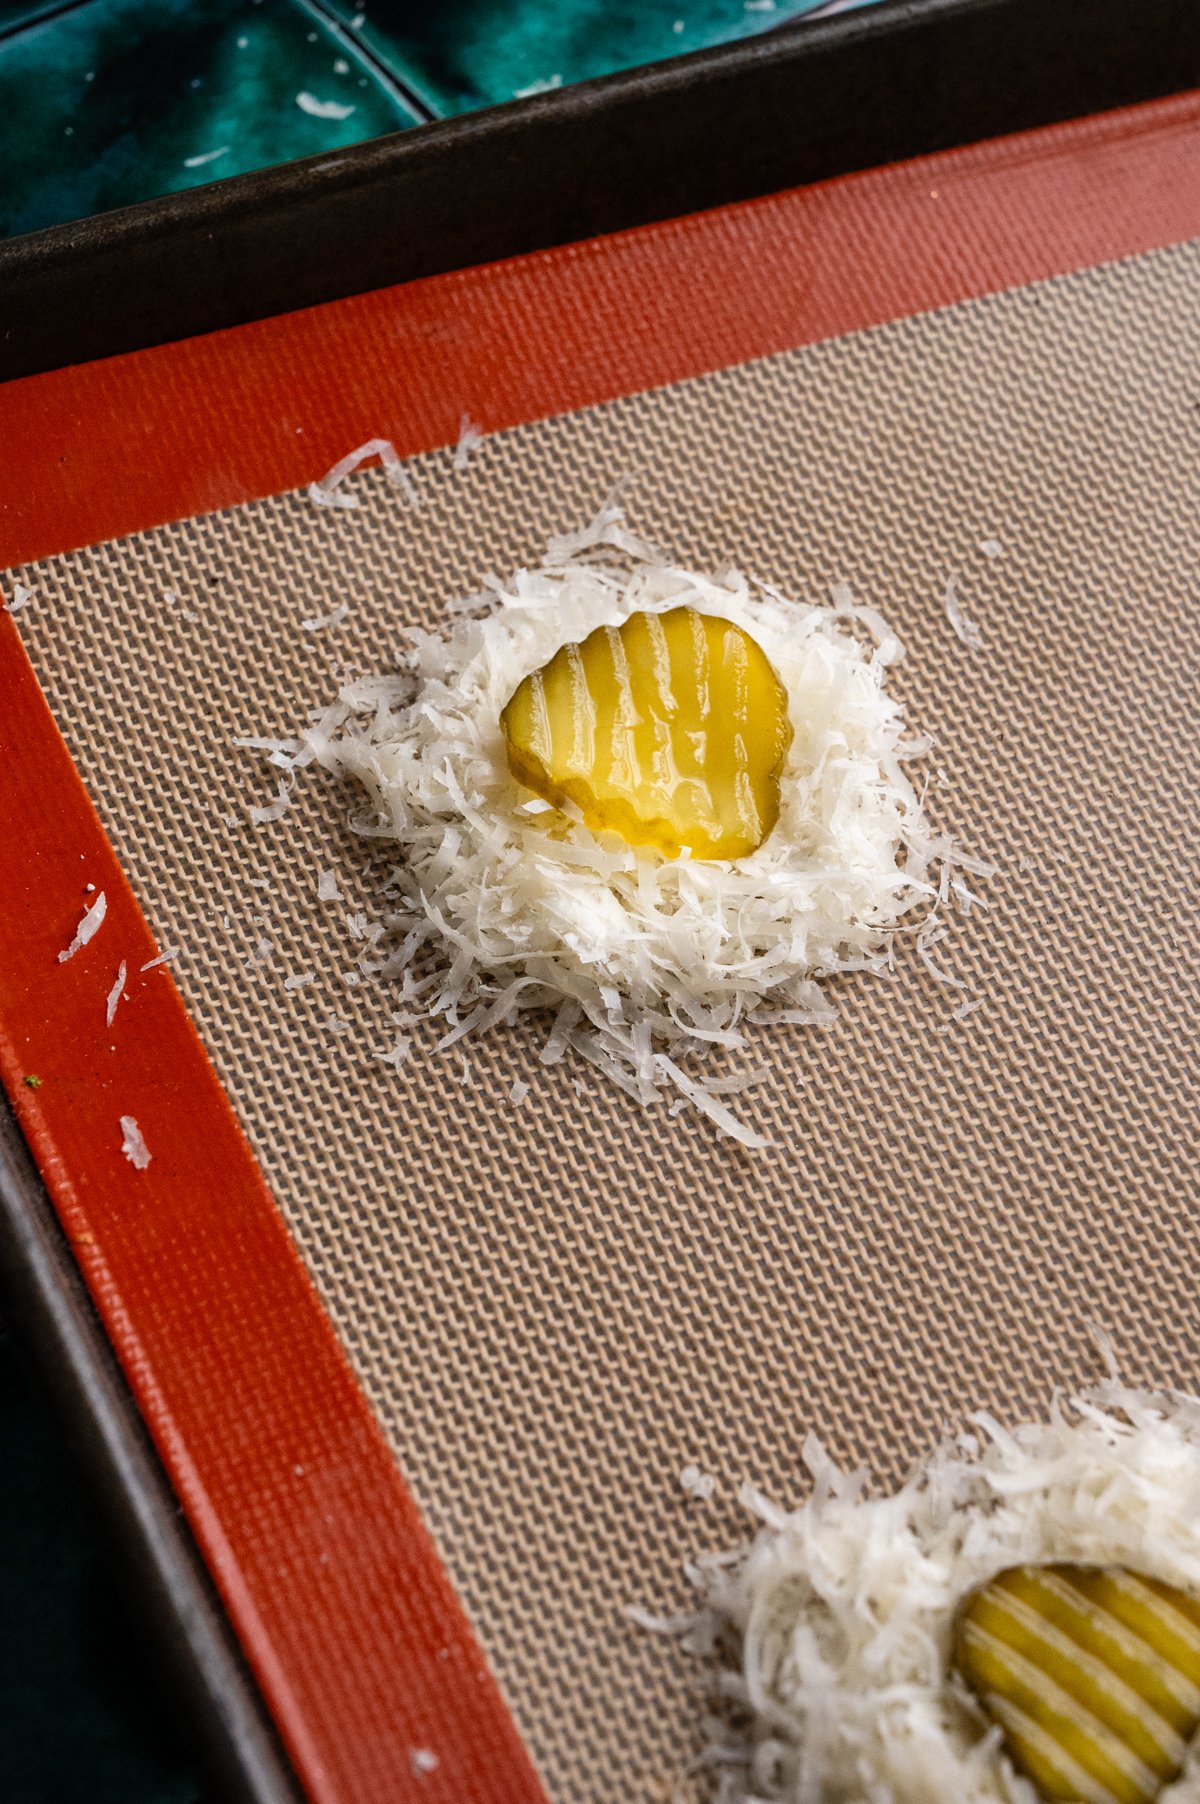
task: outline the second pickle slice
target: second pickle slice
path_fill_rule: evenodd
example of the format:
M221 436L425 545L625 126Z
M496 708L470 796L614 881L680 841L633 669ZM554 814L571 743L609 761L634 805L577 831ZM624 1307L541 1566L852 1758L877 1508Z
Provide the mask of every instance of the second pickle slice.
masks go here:
M1200 1600L1160 1581L1120 1567L1092 1568L1063 1564L1009 1567L970 1595L960 1613L955 1632L954 1662L993 1720L1002 1726L1010 1755L1048 1804L1150 1804L1181 1770L1200 1719Z

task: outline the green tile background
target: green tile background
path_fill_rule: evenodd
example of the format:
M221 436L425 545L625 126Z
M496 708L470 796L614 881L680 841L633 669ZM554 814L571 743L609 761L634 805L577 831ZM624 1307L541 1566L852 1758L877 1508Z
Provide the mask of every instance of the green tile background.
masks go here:
M818 0L717 0L364 0L71 0L64 6L0 0L0 236L15 235L400 130L420 121L499 103L538 85L562 85L757 33L817 9ZM306 111L296 97L308 94L324 112Z
M752 35L813 10L819 0L778 0L771 10L745 6L745 0L515 0L448 0L434 6L419 0L373 0L365 7L348 0L331 0L329 11L348 24L357 17L361 40L440 117L506 101L534 85L564 85Z
M264 0L260 6L231 5L228 0L93 0L0 39L0 134L4 149L0 234L9 236L402 129L420 117L353 51L345 52L338 29L288 0ZM351 109L343 119L312 116L297 105L297 93L309 93L319 104ZM190 168L187 159L219 152L219 158Z

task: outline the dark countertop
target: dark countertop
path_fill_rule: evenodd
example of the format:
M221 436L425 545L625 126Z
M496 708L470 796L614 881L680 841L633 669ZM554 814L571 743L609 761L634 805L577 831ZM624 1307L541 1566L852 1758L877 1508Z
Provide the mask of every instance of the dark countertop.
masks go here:
M60 1425L51 1414L35 1375L10 1335L0 1326L0 1587L0 1796L6 1804L203 1804L200 1780L188 1749L186 1728L161 1686L128 1596L129 1588L75 1471Z

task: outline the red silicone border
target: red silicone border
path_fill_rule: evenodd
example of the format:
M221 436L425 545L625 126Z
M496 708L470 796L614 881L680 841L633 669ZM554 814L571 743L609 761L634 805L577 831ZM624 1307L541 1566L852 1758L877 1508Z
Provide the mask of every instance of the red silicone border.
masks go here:
M0 431L9 490L0 501L0 567L271 494L315 479L359 442L386 435L404 456L455 441L463 410L490 431L1193 236L1200 231L1200 93L1189 94L501 263L432 277L184 342L10 383L0 391Z
M133 972L155 953L151 937L37 686L10 615L0 621L0 1071L150 1429L313 1804L539 1804L539 1786L431 1545L166 969L137 975L109 1033L103 1003L121 957ZM1200 234L1200 96L1190 95L489 267L445 275L198 339L9 384L0 391L0 439L14 492L0 502L0 559L10 564L274 492L316 478L352 444L384 434L406 455L454 440L463 409L489 430ZM105 889L110 911L97 937L65 964L58 961L89 899L86 884ZM143 1173L121 1158L119 1115L137 1117L154 1157ZM409 1755L420 1746L438 1753L439 1767L417 1779Z
M0 1073L141 1408L305 1787L322 1804L545 1804L538 1780L393 1458L345 1358L166 966L140 970L158 951L24 655L13 616L0 611ZM85 910L103 891L108 911L96 935L66 962L59 962ZM136 1119L152 1156L140 1172L122 1156L122 1115ZM124 959L129 993L106 1025L106 997ZM437 1754L434 1771L413 1772L414 1749Z

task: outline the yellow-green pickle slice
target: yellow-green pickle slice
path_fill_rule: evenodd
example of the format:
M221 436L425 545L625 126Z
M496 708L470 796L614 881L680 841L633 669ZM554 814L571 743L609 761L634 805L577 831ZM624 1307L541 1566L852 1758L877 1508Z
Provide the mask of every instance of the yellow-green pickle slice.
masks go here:
M733 860L760 846L779 820L781 771L792 739L787 693L762 649L744 629L725 619L682 606L661 614L634 613L619 628L599 627L580 643L566 645L520 684L500 715L510 769L519 782L557 807L573 803L593 832L615 832L632 846L651 846L672 859L686 848L695 858Z
M1124 1568L1049 1564L1008 1568L970 1595L959 1614L954 1635L954 1664L992 1719L1002 1727L1010 1757L1049 1804L1151 1804L1179 1774L1200 1721L1200 1602L1188 1593Z

